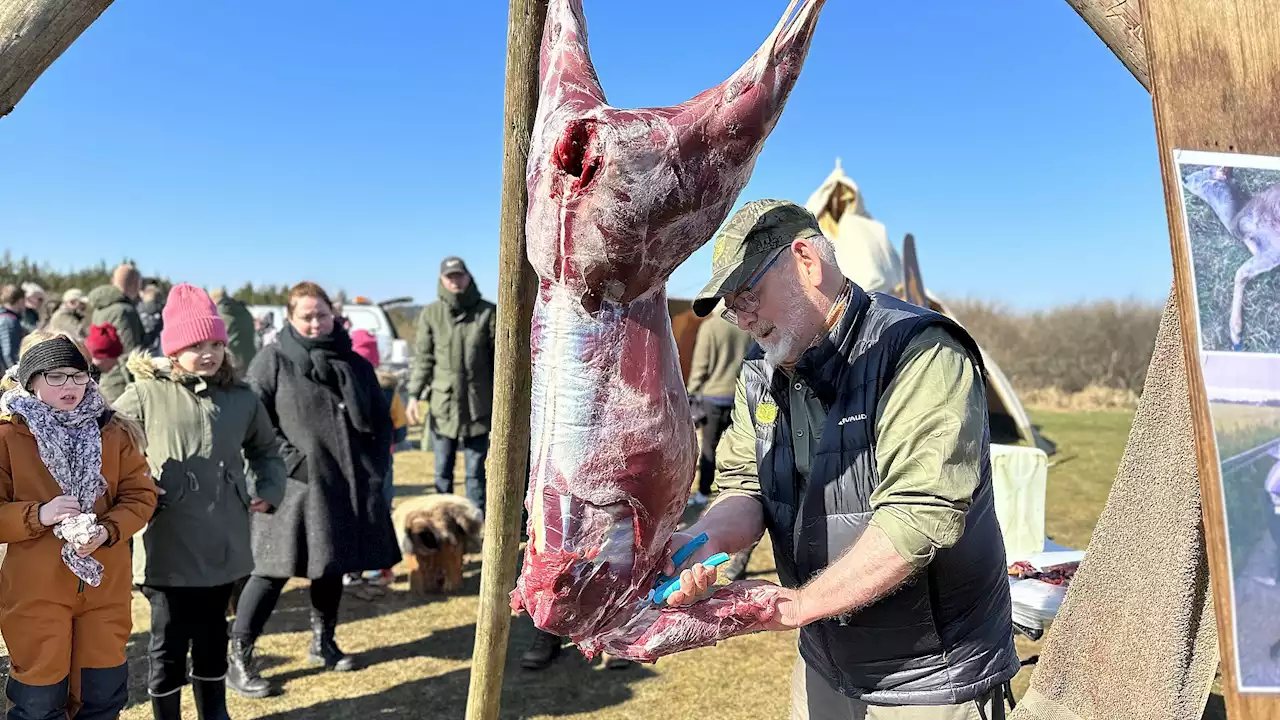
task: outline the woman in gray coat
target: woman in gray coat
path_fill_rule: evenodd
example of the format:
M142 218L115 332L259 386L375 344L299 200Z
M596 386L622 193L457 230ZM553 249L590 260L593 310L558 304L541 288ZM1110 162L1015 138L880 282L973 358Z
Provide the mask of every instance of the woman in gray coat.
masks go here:
M274 425L289 478L283 502L274 514L255 516L253 530L254 572L240 596L233 631L229 686L247 697L262 697L272 689L251 664L254 643L261 634L289 577L310 578L312 641L308 660L331 670L350 671L356 664L336 646L335 635L343 575L394 566L401 555L381 488L391 463L392 426L390 412L371 364L352 350L350 336L336 323L328 295L315 283L301 283L291 290L288 303L288 321L277 342L263 349L249 366L248 379L261 398Z

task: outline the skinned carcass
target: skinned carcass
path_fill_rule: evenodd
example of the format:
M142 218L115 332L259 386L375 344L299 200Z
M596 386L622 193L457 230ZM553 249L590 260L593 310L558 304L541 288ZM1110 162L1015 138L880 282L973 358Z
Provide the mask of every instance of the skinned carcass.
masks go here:
M683 608L659 607L647 599L689 495L696 459L696 442L664 294L666 279L721 225L749 178L757 156L798 77L824 0L794 0L779 24L755 55L727 81L675 107L629 110L608 107L590 59L581 0L552 0L546 20L541 57L541 95L528 166L528 259L541 280L532 325L533 380L528 541L522 572L512 596L513 609L528 611L539 628L570 638L589 656L601 651L640 662L759 629L775 614L775 585L756 581L729 584L705 601Z

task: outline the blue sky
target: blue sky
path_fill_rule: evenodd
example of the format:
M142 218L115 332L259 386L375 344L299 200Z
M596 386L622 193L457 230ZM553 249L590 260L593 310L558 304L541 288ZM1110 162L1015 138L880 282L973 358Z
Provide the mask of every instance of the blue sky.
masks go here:
M130 0L116 3L50 68L0 126L1 246L62 269L131 256L147 271L206 285L314 281L355 294L433 298L439 260L450 252L464 255L485 294L495 296L506 2L403 2ZM916 234L926 285L947 297L981 297L1030 308L1103 297L1164 298L1172 273L1149 96L1064 2L879 4L831 0L824 12L804 72L742 198L782 197L804 202L840 158L896 244L907 231ZM585 0L593 55L611 105L673 105L724 79L754 51L786 7L786 0L648 0L643 3ZM690 296L701 286L710 258L708 245L671 278L670 295Z

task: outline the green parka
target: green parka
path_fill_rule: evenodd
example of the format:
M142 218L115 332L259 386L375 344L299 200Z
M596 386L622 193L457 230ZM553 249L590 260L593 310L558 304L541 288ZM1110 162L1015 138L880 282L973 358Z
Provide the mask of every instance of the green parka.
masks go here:
M411 374L408 386L409 397L429 402L430 427L435 433L452 438L465 438L486 435L490 429L494 372L494 352L496 305L482 299L473 281L462 293L453 294L438 282L438 301L425 307L418 320Z
M136 353L128 360L128 369L135 379L113 406L117 411L142 422L148 439L147 455L152 474L164 492L152 519L134 545L134 583L145 585L189 587L210 587L233 582L250 574L255 569L250 543L250 501L259 497L274 508L283 501L286 473L269 417L257 394L239 380L227 386L212 385L201 378L174 371L169 360Z
M135 304L124 293L114 286L106 285L95 289L88 294L87 301L92 324L113 324L126 354L141 347L144 337L144 331L141 319Z
M245 304L228 295L224 294L216 303L217 312L224 322L228 335L227 349L236 360L238 370L246 372L257 351L255 342L256 330L253 316Z

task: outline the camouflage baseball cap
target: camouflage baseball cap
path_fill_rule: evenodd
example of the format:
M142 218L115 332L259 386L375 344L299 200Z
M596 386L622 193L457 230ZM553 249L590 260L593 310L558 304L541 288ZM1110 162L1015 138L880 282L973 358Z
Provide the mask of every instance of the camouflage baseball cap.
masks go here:
M712 261L712 278L694 300L692 306L696 316L705 317L713 311L719 299L745 285L756 270L767 261L772 252L797 240L822 235L817 219L809 211L790 201L764 199L750 202L737 211L721 229L715 239Z

